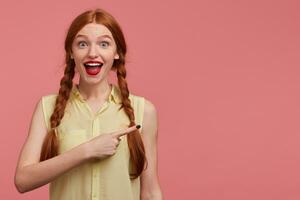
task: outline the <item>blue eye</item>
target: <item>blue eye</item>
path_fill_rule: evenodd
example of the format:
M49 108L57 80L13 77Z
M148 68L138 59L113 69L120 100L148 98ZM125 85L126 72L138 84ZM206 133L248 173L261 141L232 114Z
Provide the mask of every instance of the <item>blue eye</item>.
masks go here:
M102 41L102 42L99 43L102 44L106 44L104 46L102 45L100 46L104 47L108 47L110 43L106 41Z
M84 45L88 44L84 41L80 41L79 40L78 45L80 48L83 47L85 46L80 44L86 44Z

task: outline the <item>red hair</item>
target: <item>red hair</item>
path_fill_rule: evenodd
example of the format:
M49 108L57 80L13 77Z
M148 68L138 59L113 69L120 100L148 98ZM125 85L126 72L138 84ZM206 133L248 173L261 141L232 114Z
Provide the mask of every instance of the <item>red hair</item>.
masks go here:
M69 27L65 41L65 61L66 65L63 76L60 82L60 87L58 95L56 99L54 110L50 118L50 123L51 129L47 134L43 144L40 159L40 161L46 160L58 155L59 143L54 129L59 125L64 115L65 108L69 98L73 85L73 80L75 73L75 64L73 59L71 59L72 43L77 33L88 23L97 23L106 26L111 32L116 43L119 59L115 59L111 70L116 71L118 81L118 85L120 89L122 101L121 109L123 108L130 121L128 128L135 125L135 120L134 111L131 105L129 97L129 92L126 79L125 59L126 51L127 51L125 39L121 29L119 25L112 15L101 9L99 9L86 11L75 18ZM145 150L139 130L137 130L132 133L127 135L127 140L130 153L130 159L133 168L133 172L129 176L134 179L141 175L146 162Z

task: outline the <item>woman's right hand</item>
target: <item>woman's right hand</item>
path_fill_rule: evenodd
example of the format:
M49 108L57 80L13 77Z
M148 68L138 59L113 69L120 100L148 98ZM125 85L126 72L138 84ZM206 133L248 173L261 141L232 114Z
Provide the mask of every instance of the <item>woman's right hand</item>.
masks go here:
M90 159L102 159L115 154L118 146L121 139L120 137L130 133L136 130L141 127L138 124L137 126L133 126L122 130L110 133L107 133L99 135L85 143L88 157Z

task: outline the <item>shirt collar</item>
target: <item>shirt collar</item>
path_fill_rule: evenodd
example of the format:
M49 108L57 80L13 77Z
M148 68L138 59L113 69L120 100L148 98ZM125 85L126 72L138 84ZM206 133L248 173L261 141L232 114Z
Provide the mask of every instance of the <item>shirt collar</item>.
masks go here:
M110 84L112 88L111 92L109 96L109 102L113 102L117 103L117 104L122 102L121 97L121 95L120 90L118 86L111 83ZM72 90L71 91L71 95L75 98L81 101L81 102L85 102L85 101L81 95L78 89L78 85L77 84L73 84Z

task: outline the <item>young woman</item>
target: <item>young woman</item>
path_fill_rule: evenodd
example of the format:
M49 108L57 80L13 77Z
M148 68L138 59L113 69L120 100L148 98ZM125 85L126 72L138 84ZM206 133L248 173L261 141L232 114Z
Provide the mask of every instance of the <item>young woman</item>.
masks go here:
M97 9L85 12L76 17L70 26L65 41L65 57L66 65L58 94L52 94L41 97L34 111L28 136L20 154L15 176L15 183L17 190L21 193L27 192L44 185L50 183L49 191L51 200L109 200L130 200L145 199L162 200L162 195L157 174L157 135L158 123L156 109L150 101L141 96L134 95L129 92L126 80L125 58L126 52L126 44L122 30L112 15L101 9ZM108 74L111 70L117 73L118 85L113 84L108 81ZM80 74L78 84L72 82L76 73Z

